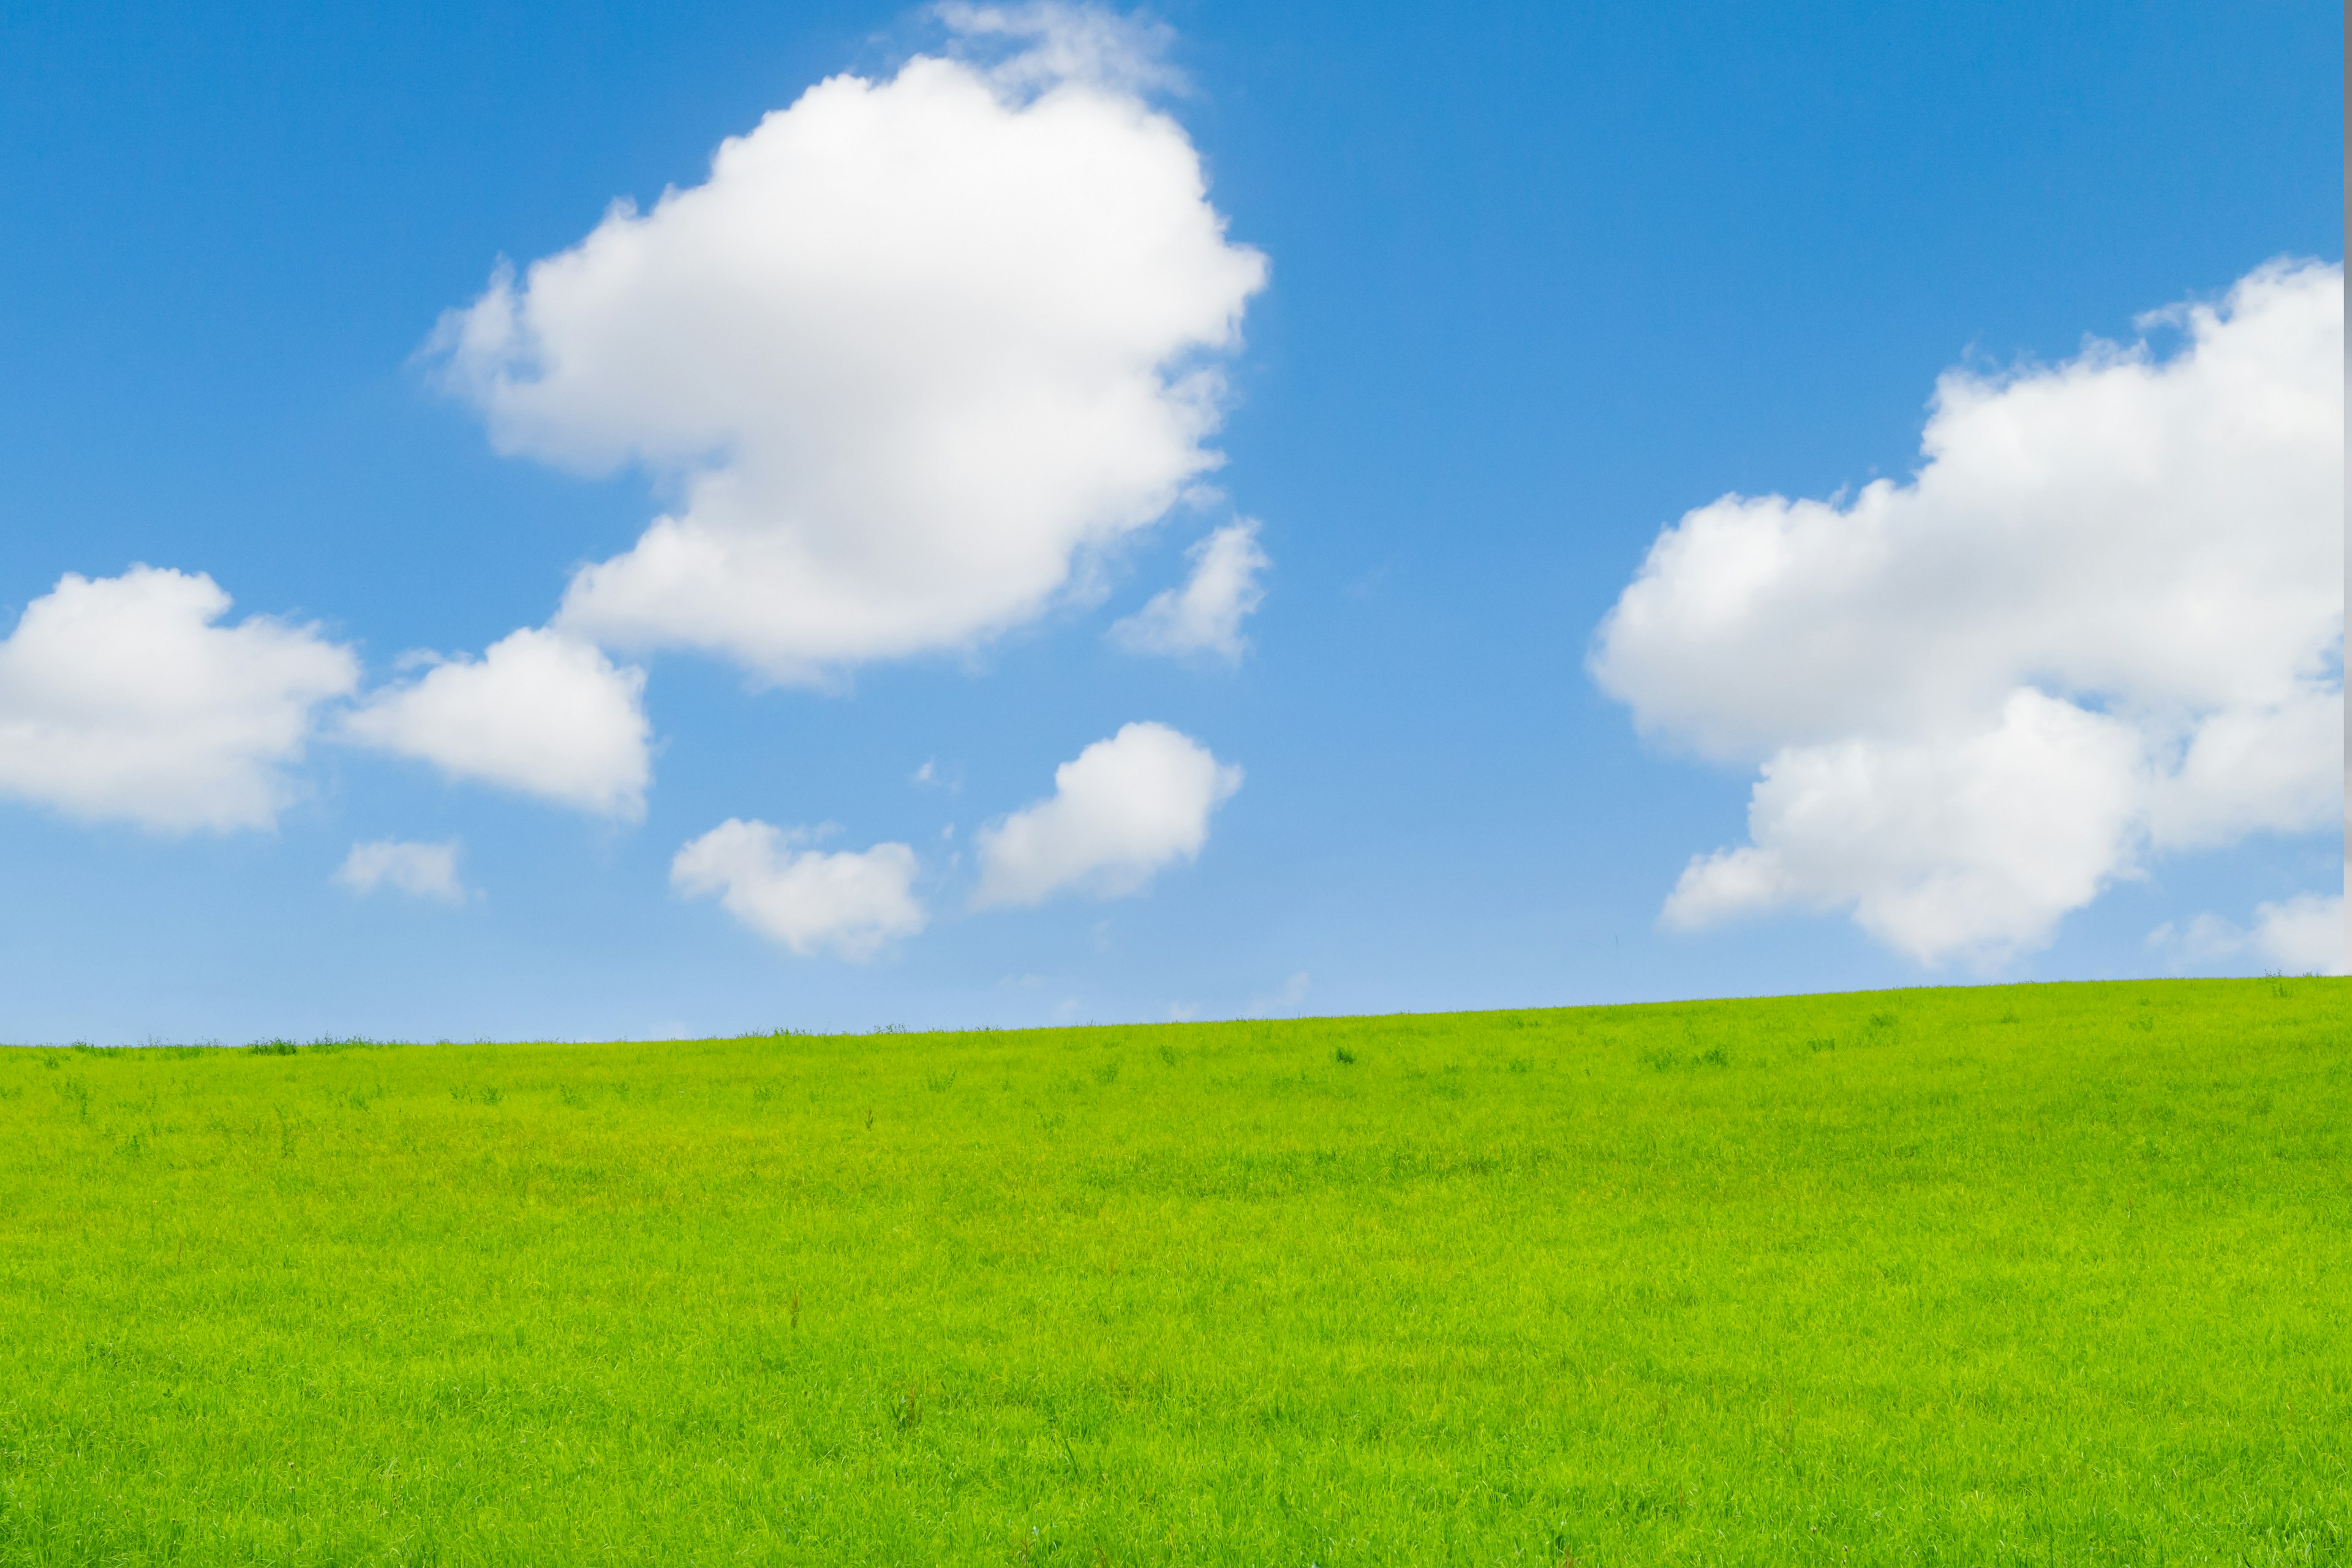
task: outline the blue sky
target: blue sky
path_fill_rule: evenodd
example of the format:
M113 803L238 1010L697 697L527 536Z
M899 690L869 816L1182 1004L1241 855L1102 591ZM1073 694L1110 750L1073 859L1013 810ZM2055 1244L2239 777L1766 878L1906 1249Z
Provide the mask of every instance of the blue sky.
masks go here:
M2291 746L2292 701L2340 690L2341 522L2331 576L2310 571L2329 469L2341 520L2340 335L2332 379L2296 376L2295 345L2341 319L2340 18L2320 7L1168 7L1158 29L1065 12L951 16L858 5L499 6L383 9L13 5L0 17L0 456L15 477L0 535L0 626L52 595L65 574L204 573L235 600L215 628L267 615L352 673L263 769L278 793L235 823L172 821L177 752L121 788L85 771L61 781L33 753L83 723L67 696L0 689L0 1037L600 1036L1552 1005L1979 980L2281 967L2266 921L2341 888L2343 835L2306 779L2246 782ZM1215 430L1182 450L1223 456L1192 495L1138 481L1114 505L1074 511L1050 592L931 611L883 606L917 633L808 644L813 669L691 644L701 609L601 610L565 600L582 566L627 553L656 516L688 507L694 476L778 453L759 507L839 506L825 539L855 539L871 489L906 468L861 456L821 387L929 374L922 343L891 337L912 290L881 313L777 300L773 344L746 328L746 354L809 364L814 401L782 407L770 390L711 413L735 443L649 457L742 301L694 287L564 330L672 345L663 381L625 365L567 404L542 363L430 344L491 285L582 244L621 200L704 186L714 150L830 76L886 90L910 58L956 61L1015 130L1055 90L1105 114L1072 120L1072 148L1124 157L1118 111L1172 124L1206 194L1046 214L1077 226L1001 298L971 281L961 245L938 246L941 321L1061 307L1127 234L1162 218L1189 236L1105 286L1108 324L1052 321L1088 367L1119 341L1146 380L1220 374ZM526 627L555 626L623 700L641 669L650 784L639 812L447 766L434 713L383 706ZM2048 427L2098 404L2145 422L2118 450L2174 449L2251 404L2334 389L2333 458L2273 426L2152 473L2085 460L2082 473L1968 467L1999 444L1955 417L1955 481L1906 490L1942 376ZM1738 626L1691 620L1687 582L1656 583L1656 616L1623 627L1612 689L1595 679L1599 633L1664 531L1727 495L1828 503L1822 513L1707 513L1755 539L1813 538L1793 577L1748 583ZM1220 529L1246 528L1269 564L1173 657L1118 634ZM1840 630L1834 668L1915 673L1724 737L1740 674L1811 668L1774 626ZM2175 616L2217 573L2242 589L2215 611L2301 629L2228 682L2167 664ZM1822 847L1802 824L1850 817L1838 789L1921 799L1954 777L1993 816ZM1175 819L1151 842L1089 849L1080 795L1168 788ZM1094 449L1089 405L1000 428L1003 388L982 384L973 439ZM974 537L995 468L940 476L936 507L908 525ZM354 890L354 844L458 846L455 858ZM1689 883L1693 859L1749 844L1751 792L1769 773L1804 798L1759 822L1757 854ZM2079 865L2032 839L2051 799L2114 842ZM667 252L684 268L759 226L767 186ZM2200 724L2272 723L2203 784L2190 778ZM1039 225L1000 203L956 219L1017 258ZM695 882L677 858L724 822L765 823ZM1985 541L2080 527L2069 549L2008 556ZM805 864L866 914L807 913ZM2150 345L2137 367L2079 359L2088 338ZM1979 660L1968 693L1925 696L1933 672ZM2065 638L2068 626L2147 651L2100 659ZM1116 58L1054 65L1071 38L1107 39ZM2004 652L1977 649L1976 628L2032 622ZM2047 724L2002 700L2038 691L2065 709ZM2320 266L2231 292L2280 258Z

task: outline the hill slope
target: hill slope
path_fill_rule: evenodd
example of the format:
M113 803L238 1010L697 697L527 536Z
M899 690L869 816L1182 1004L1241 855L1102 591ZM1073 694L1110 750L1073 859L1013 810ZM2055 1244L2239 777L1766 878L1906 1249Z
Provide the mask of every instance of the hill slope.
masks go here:
M2303 980L1961 989L1633 1008L933 1036L254 1051L0 1051L0 1563L2346 1563L2352 1551L2352 983Z

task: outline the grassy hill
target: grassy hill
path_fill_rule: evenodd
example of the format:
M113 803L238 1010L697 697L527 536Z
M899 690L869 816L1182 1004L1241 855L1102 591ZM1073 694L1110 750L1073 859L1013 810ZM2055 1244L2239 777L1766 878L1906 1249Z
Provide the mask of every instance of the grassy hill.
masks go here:
M646 1044L0 1051L0 1563L2346 1563L2352 1540L2352 983L2302 980L2039 986L1444 1016Z

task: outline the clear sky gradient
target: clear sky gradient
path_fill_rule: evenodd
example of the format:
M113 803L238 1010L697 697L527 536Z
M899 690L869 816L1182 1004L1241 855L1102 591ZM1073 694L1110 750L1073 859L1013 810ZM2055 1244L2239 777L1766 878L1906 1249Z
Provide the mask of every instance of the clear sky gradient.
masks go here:
M11 477L0 541L0 630L70 574L112 579L135 563L208 574L248 614L310 623L360 660L355 693L320 708L269 825L173 831L18 789L0 809L0 1039L601 1037L1518 1006L1953 982L2263 970L2278 961L2249 938L2258 907L2341 889L2344 839L2331 819L2138 843L2033 940L1921 955L1823 894L1689 931L1660 922L1691 858L1744 843L1759 764L1652 731L1587 671L1597 632L1664 529L1728 493L1824 500L1914 474L1939 376L2059 365L2165 306L2210 301L2274 258L2341 261L2341 18L2315 5L1443 6L1168 5L1166 58L1183 80L1144 89L1196 148L1229 240L1268 260L1230 353L1215 488L1088 562L1096 583L986 636L845 664L812 687L672 645L612 654L644 671L652 776L641 819L569 808L352 742L336 715L404 679L406 652L474 653L555 615L575 568L625 552L677 491L636 461L596 476L498 448L485 407L451 393L427 339L494 276L578 246L622 197L643 208L709 178L712 151L838 72L887 82L909 58L962 47L919 9L666 1L663 5L294 7L11 4L0 16L0 464ZM1054 794L1056 767L1145 721L1187 737L1240 775L1192 774L1206 839L1131 875L1103 869L1026 902L977 880L975 837ZM821 849L908 845L922 927L801 952L672 879L680 848L731 818L833 831ZM1259 520L1263 594L1240 658L1139 652L1110 628L1187 577L1189 547L1234 517ZM337 875L357 842L459 846L413 884Z

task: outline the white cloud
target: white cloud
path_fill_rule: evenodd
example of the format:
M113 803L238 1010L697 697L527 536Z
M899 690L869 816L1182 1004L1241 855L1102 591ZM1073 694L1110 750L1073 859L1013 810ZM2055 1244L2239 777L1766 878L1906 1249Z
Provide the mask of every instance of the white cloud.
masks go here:
M682 847L672 863L671 885L683 897L718 896L722 907L745 925L802 956L826 948L852 960L868 957L891 939L913 935L924 929L928 915L911 888L919 866L911 847L900 843L881 843L863 852L824 852L799 847L812 836L804 829L783 830L757 820L730 819Z
M2347 934L2345 901L2341 895L2305 892L2282 901L2258 904L2252 927L2250 931L2209 913L2197 916L2181 931L2168 923L2149 934L2149 946L2170 950L2192 964L2251 956L2269 967L2284 973L2340 974L2347 972Z
M446 384L482 409L498 448L596 472L642 464L677 498L632 550L574 576L557 625L612 647L688 647L728 657L774 681L815 682L855 662L968 646L1035 616L1083 582L1090 554L1151 523L1221 458L1206 447L1225 397L1213 358L1236 345L1243 307L1266 277L1263 255L1229 242L1183 129L1136 95L1153 72L1147 35L1082 8L962 8L945 15L971 37L1026 40L1026 50L992 67L919 56L886 81L835 76L719 148L704 184L667 191L648 213L620 202L579 246L495 279L477 303L446 316L433 343Z
M972 900L974 908L1034 905L1060 891L1074 890L1101 898L1124 896L1140 890L1159 870L1176 861L1195 859L1207 840L1210 815L1241 786L1241 768L1219 763L1204 746L1161 723L1129 723L1056 769L1055 795L981 830L976 838L982 879Z
M1162 591L1135 615L1113 625L1113 639L1131 651L1177 655L1208 652L1237 663L1248 647L1240 623L1262 603L1265 591L1257 579L1272 564L1257 542L1258 523L1245 519L1215 531L1187 552L1193 570L1183 588Z
M1125 16L1090 5L1055 3L1051 0L1006 6L981 5L945 0L932 10L958 37L957 54L969 57L999 38L1019 47L988 69L991 79L1013 91L1034 91L1070 80L1090 81L1129 93L1182 87L1181 78L1163 58L1174 37L1172 28L1139 16Z
M641 819L650 774L649 726L641 705L645 674L634 667L616 667L594 647L555 631L525 628L493 644L480 659L461 658L438 663L415 681L374 693L345 721L344 732L362 744L433 763L453 778L480 781L587 811L630 820Z
M2179 353L2094 342L2070 363L1990 378L1955 370L1941 379L1924 437L1925 464L1909 482L1875 481L1846 502L1727 496L1666 529L1597 635L1590 669L1646 733L1684 742L1713 759L1759 763L1748 846L1695 859L1665 907L1667 922L1687 926L1780 906L1850 910L1872 933L1923 962L1991 962L2045 942L2058 921L2156 851L2225 846L2253 831L2304 832L2333 822L2342 782L2343 437L2342 272L2337 267L2271 265L2241 280L2225 301L2150 318L2186 332Z
M2087 903L2130 851L2133 827L2145 797L2139 740L2128 725L2027 689L2013 694L1990 729L1898 742L1867 739L1783 750L1767 762L1749 805L1750 845L1694 860L1664 905L1665 923L1686 930L1788 903L1821 910L1849 906L1864 930L1901 951L1924 957L1959 953L1984 963L2003 959L2058 911Z
M118 577L93 580L68 573L49 594L32 601L0 647L0 792L89 819L120 819L163 831L268 827L296 794L287 770L300 760L320 704L347 694L357 683L357 662L348 649L321 638L317 630L259 616L219 626L232 601L208 576L139 565Z
M2249 938L2252 948L2284 970L2294 973L2345 973L2347 965L2347 931L2344 897L2306 893L2294 896L2283 903L2265 902L2257 906L2255 926Z
M354 843L333 879L361 897L386 886L410 896L461 904L468 896L457 870L460 848L457 841L430 842L382 840Z

